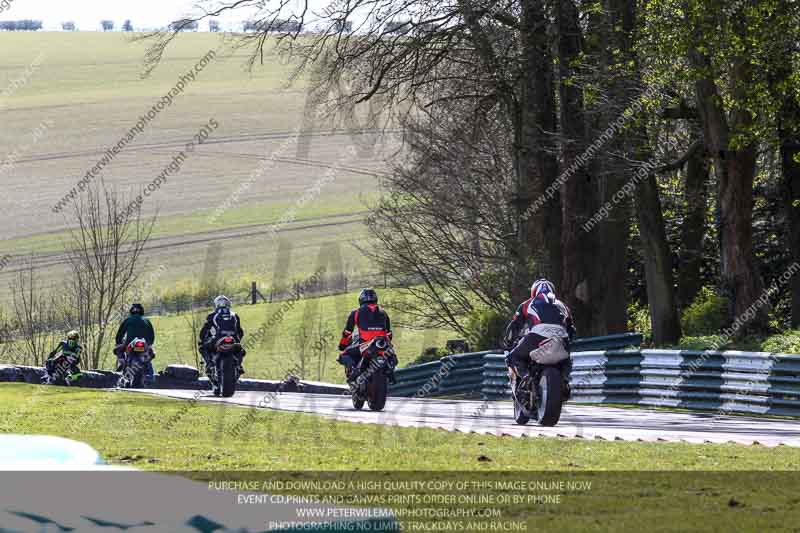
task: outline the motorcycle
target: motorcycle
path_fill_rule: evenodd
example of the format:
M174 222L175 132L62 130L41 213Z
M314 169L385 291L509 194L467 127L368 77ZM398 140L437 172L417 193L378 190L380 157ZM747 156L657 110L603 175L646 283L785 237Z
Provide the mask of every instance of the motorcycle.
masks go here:
M79 371L73 373L72 369L77 367L80 359L77 355L69 353L61 353L54 359L45 363L45 374L42 379L42 384L49 385L59 385L70 386L76 382L82 376Z
M114 353L118 355L119 361L118 369L122 374L117 383L118 388L144 388L144 384L147 366L150 361L155 358L155 351L151 348L143 338L134 338L127 346L121 345L115 348Z
M232 397L235 392L240 373L243 351L242 345L233 336L224 336L213 343L213 349L211 354L211 365L208 371L208 375L213 387L213 392L215 396Z
M386 336L381 335L359 345L362 358L359 363L347 376L354 408L360 410L366 401L371 411L381 411L385 406L388 394L388 386L390 382L394 383L394 370L397 364L397 358L392 345Z
M539 324L530 331L544 337L538 347L529 353L530 360L528 373L520 376L512 365L509 369L515 422L520 425L524 425L534 418L541 426L555 426L560 418L563 403L567 400L569 393L564 377L567 373L567 366L570 361L570 356L565 344L568 334L563 326L547 324Z

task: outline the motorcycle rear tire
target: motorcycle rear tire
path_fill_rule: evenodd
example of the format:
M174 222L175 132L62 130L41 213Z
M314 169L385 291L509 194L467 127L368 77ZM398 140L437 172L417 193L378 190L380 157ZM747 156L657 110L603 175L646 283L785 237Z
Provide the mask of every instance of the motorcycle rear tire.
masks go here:
M562 377L558 368L552 367L546 367L540 377L538 385L538 405L537 416L539 425L546 426L555 426L558 422L560 418L562 405Z
M236 383L237 379L236 374L236 360L232 357L223 357L219 363L220 369L219 375L221 396L227 398L232 397L236 390Z
M131 388L136 389L140 389L144 388L144 375L143 371L139 370L132 379L131 384Z
M380 411L384 409L386 403L388 392L388 377L383 373L378 373L371 378L371 382L368 386L367 403L371 411Z

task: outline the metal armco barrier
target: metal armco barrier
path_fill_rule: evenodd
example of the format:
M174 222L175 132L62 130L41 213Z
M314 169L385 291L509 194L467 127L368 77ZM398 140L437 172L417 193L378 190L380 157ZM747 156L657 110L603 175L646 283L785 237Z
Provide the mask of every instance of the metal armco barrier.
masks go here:
M800 416L800 356L760 352L712 351L641 350L628 352L609 351L604 354L603 371L594 370L588 365L583 366L581 372L574 373L572 378L575 401L591 403L620 403L653 406L711 410L727 412Z
M396 383L389 388L391 396L419 397L479 393L482 387L483 375L484 357L491 352L477 352L464 354L447 356L437 361L395 370Z
M498 358L505 381L498 384L497 397L502 397L508 387L508 383L503 356L490 351L447 356L437 361L395 370L396 384L390 387L391 396L417 397L468 394L486 394L485 366L490 359ZM598 350L641 345L643 335L635 333L626 333L608 336L576 339L571 343L571 349Z
M573 392L571 401L579 403L607 403L708 410L729 413L765 414L785 416L800 416L800 356L759 352L664 350L607 350L573 353L573 369L570 380ZM486 398L497 399L509 397L508 380L502 355L486 356L482 393Z

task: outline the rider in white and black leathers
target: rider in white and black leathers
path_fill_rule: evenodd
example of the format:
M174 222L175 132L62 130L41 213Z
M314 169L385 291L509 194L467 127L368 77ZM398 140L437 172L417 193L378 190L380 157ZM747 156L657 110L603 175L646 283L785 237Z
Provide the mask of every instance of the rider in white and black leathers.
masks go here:
M524 337L508 354L506 360L507 365L514 367L518 374L525 375L529 370L530 352L538 347L547 337L545 330L548 324L561 326L567 336L566 343L576 335L576 331L570 311L567 306L556 298L555 289L552 283L545 279L539 279L531 287L531 298L520 304L512 320L507 327L504 339L506 346L510 347L520 337ZM567 374L571 366L567 361Z
M207 371L211 364L211 355L213 351L213 344L219 339L226 336L231 336L235 338L236 342L241 342L244 336L239 317L231 309L231 300L222 294L214 300L215 311L207 316L206 321L199 335L200 339L200 352L203 357ZM243 348L240 355L242 361L246 353ZM240 372L243 373L244 369L240 367Z

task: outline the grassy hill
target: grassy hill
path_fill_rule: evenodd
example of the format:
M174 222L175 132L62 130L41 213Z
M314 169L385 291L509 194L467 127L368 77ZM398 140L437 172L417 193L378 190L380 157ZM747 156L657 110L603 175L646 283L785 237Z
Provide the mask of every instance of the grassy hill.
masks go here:
M378 175L386 170L384 156L394 145L393 139L335 129L341 125L326 119L304 120L306 97L303 78L288 84L292 67L276 56L265 56L265 63L248 72L245 66L247 53L221 46L220 35L201 33L182 34L150 77L141 79L145 45L120 32L34 33L8 32L0 34L0 95L4 126L0 131L0 170L5 192L0 217L4 229L0 255L11 254L11 261L0 272L0 301L8 296L7 286L31 252L50 286L57 288L68 269L58 255L70 217L51 210L104 153L121 138L212 49L216 55L144 129L105 169L103 179L113 188L137 194L211 118L219 124L206 143L189 155L178 173L144 205L145 214L160 214L148 256L150 268L164 269L163 285L199 277L209 245L223 248L219 275L268 283L280 240L290 240L294 249L290 269L299 275L310 272L322 246L333 243L340 245L345 262L342 268L352 273L374 271L350 243L364 238L363 214L367 204L378 197ZM317 194L306 194L325 175L331 176ZM287 218L274 235L269 226ZM230 208L218 211L227 202Z

